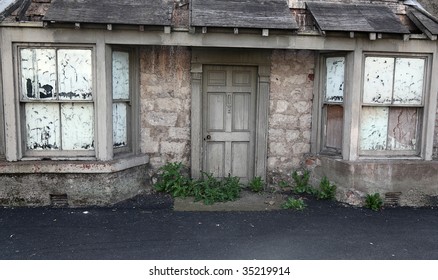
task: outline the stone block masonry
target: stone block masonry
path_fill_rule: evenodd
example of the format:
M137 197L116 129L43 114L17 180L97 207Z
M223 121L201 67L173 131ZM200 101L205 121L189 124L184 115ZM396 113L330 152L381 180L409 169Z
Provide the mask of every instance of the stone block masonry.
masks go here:
M305 154L310 152L311 123L312 117L312 104L314 81L313 82L315 63L315 53L311 51L305 51L275 50L272 55L271 72L271 82L268 137L268 182L272 184L277 185L279 181L285 178L293 170L300 168L303 164Z
M140 63L140 75L141 83L140 92L141 130L141 153L147 153L150 157L150 175L153 175L163 165L168 162L182 162L188 166L190 157L190 70L191 52L189 48L183 47L152 46L141 48Z

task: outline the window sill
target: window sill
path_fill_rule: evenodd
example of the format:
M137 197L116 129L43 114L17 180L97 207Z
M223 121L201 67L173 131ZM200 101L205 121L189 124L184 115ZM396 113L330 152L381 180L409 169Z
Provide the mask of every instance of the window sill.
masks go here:
M132 156L120 158L109 161L98 161L94 160L86 161L38 161L34 160L30 161L10 162L0 162L0 174L4 174L51 173L85 173L90 174L107 173L111 173L120 171L149 163L149 155L139 155L137 156Z

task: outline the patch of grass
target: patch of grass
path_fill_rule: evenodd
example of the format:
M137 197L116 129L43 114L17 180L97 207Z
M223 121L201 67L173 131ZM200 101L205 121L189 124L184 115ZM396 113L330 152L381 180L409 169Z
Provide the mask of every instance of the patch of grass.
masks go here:
M292 198L288 198L281 206L281 208L286 209L291 209L299 211L303 211L307 206L304 201L300 198L298 199Z
M248 188L253 192L259 193L259 192L263 191L265 184L261 177L259 176L258 176L254 178L248 183Z
M324 176L321 181L320 184L320 189L317 193L317 197L318 199L327 200L331 200L335 198L336 190L336 185L330 183L330 181Z
M374 193L376 194L367 194L366 198L365 199L365 207L370 209L374 211L378 211L382 209L383 205L383 201L379 193Z

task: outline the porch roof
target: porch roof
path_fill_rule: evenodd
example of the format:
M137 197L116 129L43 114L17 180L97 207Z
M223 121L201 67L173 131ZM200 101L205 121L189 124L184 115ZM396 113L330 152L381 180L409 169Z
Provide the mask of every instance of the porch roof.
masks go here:
M204 27L250 28L277 29L298 29L298 25L289 8L286 0L191 0L191 26Z
M104 2L93 0L54 0L44 17L44 21L57 22L88 23L115 24L140 25L161 26L171 26L171 14L173 6L173 0L167 0L105 0Z
M419 29L429 35L438 35L438 22L433 18L431 16L417 10L412 10L408 12L408 17L417 25Z
M391 10L391 9L386 6L375 4L370 5L364 4L347 4L331 3L307 2L306 4L308 9L314 18L321 31L336 31L382 33L409 34L409 30L402 23Z

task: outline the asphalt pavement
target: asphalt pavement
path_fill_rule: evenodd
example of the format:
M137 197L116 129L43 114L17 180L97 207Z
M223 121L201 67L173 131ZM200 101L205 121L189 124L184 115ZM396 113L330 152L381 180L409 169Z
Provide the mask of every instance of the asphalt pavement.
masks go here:
M171 203L155 204L152 208L150 203L125 203L106 208L0 208L0 260L31 260L35 259L54 260L74 260L78 259L121 260L159 260L164 259L175 260L248 259L339 260L438 260L438 208L388 208L376 213L368 209L348 207L335 202L321 201L308 201L308 207L303 211L283 210L261 211L173 211Z

